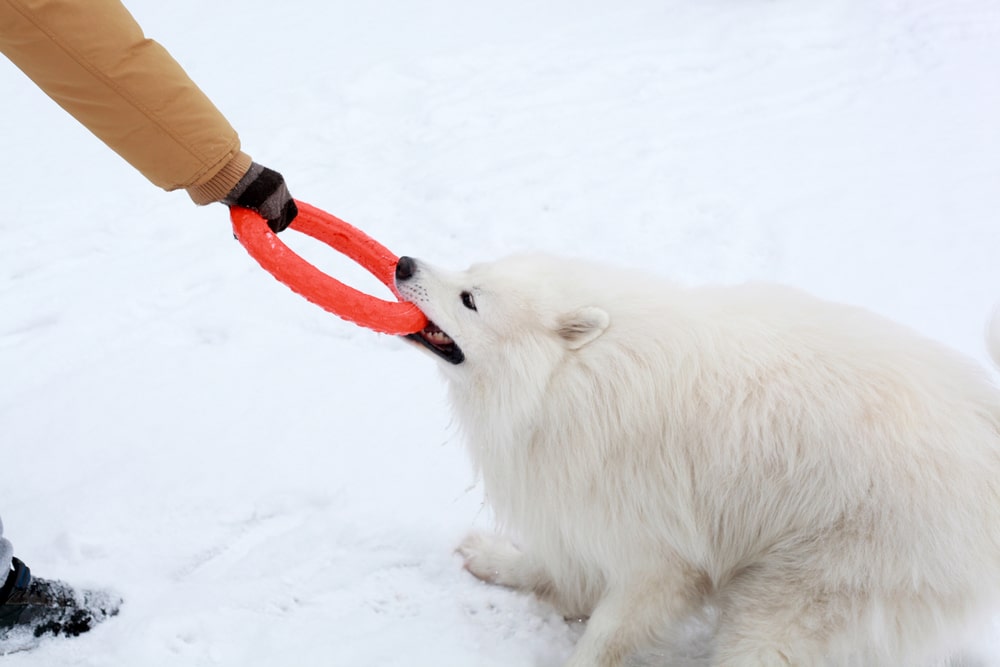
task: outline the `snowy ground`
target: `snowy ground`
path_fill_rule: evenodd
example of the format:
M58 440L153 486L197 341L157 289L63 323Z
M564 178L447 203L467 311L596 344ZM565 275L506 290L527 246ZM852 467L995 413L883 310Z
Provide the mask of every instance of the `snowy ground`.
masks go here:
M296 196L344 217L396 251L454 267L528 248L599 257L696 283L773 279L885 313L984 362L983 325L1000 292L1000 10L996 0L636 0L627 3L513 0L496 9L457 0L222 2L131 0L129 4L150 35L165 43L238 128L249 153L285 174ZM183 194L156 191L4 62L0 63L0 179L5 203L0 221L0 513L17 552L38 574L117 589L127 600L121 616L89 635L5 658L4 665L362 665L368 667L555 667L568 655L579 632L532 599L482 586L463 572L452 550L467 530L490 525L431 360L398 340L355 328L294 296L255 266L232 239L223 207L194 208ZM973 638L986 664L1000 664L1000 628ZM300 244L329 270L378 290L339 259Z

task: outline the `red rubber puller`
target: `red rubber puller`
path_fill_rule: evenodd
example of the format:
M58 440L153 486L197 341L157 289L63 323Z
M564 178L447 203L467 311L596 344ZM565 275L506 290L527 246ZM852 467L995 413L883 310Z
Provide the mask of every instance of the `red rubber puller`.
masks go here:
M321 271L294 252L272 232L263 218L254 211L232 206L231 219L236 237L254 259L278 280L306 299L345 320L381 333L403 335L418 332L427 325L428 319L413 303L383 300L350 287ZM353 259L383 283L400 299L393 280L398 257L376 241L346 222L313 206L297 200L298 214L288 229L306 234Z

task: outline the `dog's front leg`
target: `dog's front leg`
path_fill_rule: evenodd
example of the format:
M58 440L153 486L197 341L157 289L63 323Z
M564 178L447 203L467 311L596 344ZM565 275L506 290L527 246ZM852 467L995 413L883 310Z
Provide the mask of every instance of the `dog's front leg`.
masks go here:
M550 572L537 560L503 536L473 533L466 537L456 551L463 556L465 569L484 582L532 593L552 605L567 619L580 620L589 616L596 603L595 587L578 571L576 576L564 577L563 586L557 585Z
M587 624L586 629L566 667L620 667L637 651L654 645L658 639L664 637L670 626L690 614L700 604L705 594L704 586L699 583L702 579L680 567L668 575L661 571L646 577L634 577L626 584L611 588L597 605Z
M496 535L473 533L466 537L456 551L464 558L465 569L482 581L518 590L537 593L551 587L550 579L543 569L535 563L507 538Z

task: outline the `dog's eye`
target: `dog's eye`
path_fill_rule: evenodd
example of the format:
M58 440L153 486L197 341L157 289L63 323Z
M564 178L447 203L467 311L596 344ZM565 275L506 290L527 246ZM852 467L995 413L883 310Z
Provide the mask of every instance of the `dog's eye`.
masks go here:
M464 306L470 310L477 311L477 308L472 294L466 290L461 293L461 299Z

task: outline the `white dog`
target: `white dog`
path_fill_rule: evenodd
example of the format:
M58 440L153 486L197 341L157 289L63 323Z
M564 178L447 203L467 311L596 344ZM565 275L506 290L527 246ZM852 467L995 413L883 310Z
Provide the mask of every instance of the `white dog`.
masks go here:
M569 617L590 617L568 666L617 667L707 604L716 609L713 666L914 665L933 656L973 613L992 601L1000 583L1000 394L984 370L957 354L870 313L773 285L685 288L587 263L533 256L513 258L452 274L405 257L397 264L397 288L434 322L414 338L442 359L450 395L490 503L507 537L471 535L460 548L469 571L483 580L539 594ZM994 325L990 353L1000 361L1000 335Z

